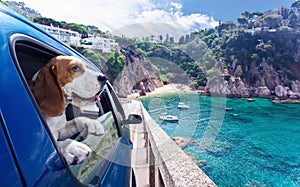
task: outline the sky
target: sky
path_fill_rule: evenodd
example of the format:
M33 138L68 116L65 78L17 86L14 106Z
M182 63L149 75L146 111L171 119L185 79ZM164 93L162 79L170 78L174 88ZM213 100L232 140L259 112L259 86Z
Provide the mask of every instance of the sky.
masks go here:
M87 25L95 25L102 31L119 32L117 31L128 32L145 32L145 30L157 30L154 32L159 32L159 30L167 30L166 32L179 30L190 31L200 30L204 28L211 28L217 26L220 21L224 22L228 20L236 21L243 11L259 11L263 12L268 10L272 10L282 5L289 8L295 0L105 0L39 0L21 0L27 6L36 10L43 16L52 18L58 21L63 21ZM138 25L143 25L140 31ZM171 28L166 28L167 24Z

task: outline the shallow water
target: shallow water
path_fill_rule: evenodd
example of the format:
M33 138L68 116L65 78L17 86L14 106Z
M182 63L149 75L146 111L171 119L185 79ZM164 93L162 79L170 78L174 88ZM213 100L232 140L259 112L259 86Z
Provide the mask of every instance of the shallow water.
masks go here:
M255 102L249 102L244 99L234 99L202 96L196 94L171 94L163 95L159 98L147 97L141 99L145 107L153 118L162 128L170 136L193 137L194 143L183 148L184 151L192 153L192 157L201 169L219 186L300 186L300 104L275 104L266 99L255 98ZM176 124L158 120L158 116L164 113L179 116L179 120ZM183 102L190 106L190 109L177 109L178 102Z

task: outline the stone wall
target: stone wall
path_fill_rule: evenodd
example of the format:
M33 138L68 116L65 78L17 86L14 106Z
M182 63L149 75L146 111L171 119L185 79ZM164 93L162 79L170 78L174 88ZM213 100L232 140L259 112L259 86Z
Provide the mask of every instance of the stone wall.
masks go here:
M132 100L131 102L123 106L127 113L135 112L133 113L140 113L143 118L143 124L139 124L144 125L146 140L147 156L149 168L149 182L150 186L167 186L173 187L180 186L184 187L189 186L200 186L211 187L216 185L196 164L174 141L174 140L167 135L151 117L149 114L139 101ZM140 155L136 155L137 157Z

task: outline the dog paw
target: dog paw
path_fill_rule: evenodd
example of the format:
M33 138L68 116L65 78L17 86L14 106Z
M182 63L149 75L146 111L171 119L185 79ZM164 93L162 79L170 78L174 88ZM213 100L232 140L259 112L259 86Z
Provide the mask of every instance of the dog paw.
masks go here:
M88 130L90 134L96 135L98 135L96 136L101 135L105 133L105 131L101 123L97 120L91 120L91 121L88 126Z
M84 131L86 128L89 134L98 135L96 136L101 135L105 133L105 131L102 125L98 120L86 118L87 117L77 117L76 119L75 117L76 124L78 128L80 131Z
M92 150L86 145L80 142L74 140L68 139L67 140L61 141L58 142L59 148L65 159L67 163L68 164L70 165L79 164L83 162L89 158L91 154Z

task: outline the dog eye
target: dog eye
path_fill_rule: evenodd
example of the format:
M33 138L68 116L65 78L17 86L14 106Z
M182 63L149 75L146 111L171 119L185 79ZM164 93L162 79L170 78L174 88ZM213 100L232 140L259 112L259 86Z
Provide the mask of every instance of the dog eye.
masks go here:
M71 69L75 72L76 72L80 71L80 67L79 66L75 66Z

